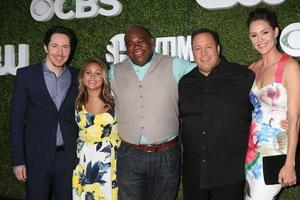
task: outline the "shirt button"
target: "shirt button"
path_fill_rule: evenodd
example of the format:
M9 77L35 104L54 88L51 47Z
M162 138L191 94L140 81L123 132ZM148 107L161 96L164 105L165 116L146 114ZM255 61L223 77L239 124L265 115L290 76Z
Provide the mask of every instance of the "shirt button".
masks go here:
M206 146L202 146L202 149L205 150L206 148Z
M204 131L201 133L204 135L207 133Z
M204 115L203 120L207 120L207 117L205 116Z
M203 158L202 163L205 163L207 161L204 159Z

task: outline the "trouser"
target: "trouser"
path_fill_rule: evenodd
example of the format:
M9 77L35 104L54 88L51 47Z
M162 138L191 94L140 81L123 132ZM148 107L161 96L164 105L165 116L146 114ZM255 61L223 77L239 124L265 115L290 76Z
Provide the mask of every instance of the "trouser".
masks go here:
M117 152L117 177L119 185L119 200L175 200L177 195L180 178L180 148L178 143L164 151L150 152L143 151L122 143Z
M50 166L43 167L39 166L26 166L27 173L26 190L26 200L48 200L53 196L55 200L72 200L72 179L73 165L66 158L66 151L59 149L56 153L56 158Z
M184 200L212 200L210 199L217 200L243 200L244 198L244 189L245 181L240 181L236 183L228 185L221 187L209 189L202 189L198 187L193 183L187 179L183 179Z

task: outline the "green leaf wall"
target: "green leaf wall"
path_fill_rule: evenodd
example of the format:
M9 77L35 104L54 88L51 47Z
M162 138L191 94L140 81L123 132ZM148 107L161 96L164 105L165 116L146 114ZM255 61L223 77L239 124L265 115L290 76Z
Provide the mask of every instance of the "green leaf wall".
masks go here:
M55 15L49 22L38 22L33 19L30 14L30 8L31 0L24 0L20 1L12 0L0 0L0 45L2 49L2 60L1 65L3 65L3 51L4 45L12 44L17 45L22 43L29 44L30 52L30 63L35 63L41 61L45 56L42 41L44 33L51 25L62 25L71 28L76 32L78 39L78 46L72 63L75 67L80 68L83 62L90 58L95 57L105 59L106 47L112 37L120 33L124 33L129 26L133 24L139 24L147 26L151 31L155 37L182 36L190 35L192 30L202 27L207 27L215 30L219 33L222 46L222 53L226 56L228 60L244 64L248 64L259 57L252 48L247 33L246 20L248 12L254 8L254 7L245 7L238 4L229 9L215 10L207 10L198 5L196 0L119 0L124 7L120 15L113 17L107 17L99 15L95 18L83 19L75 19L67 21L59 19ZM18 198L24 198L24 185L15 180L12 172L9 139L9 118L10 100L15 77L11 75L0 76L0 196L8 196ZM299 0L286 0L281 5L272 6L262 3L255 6L256 7L267 7L277 12L279 26L283 28L291 23L300 22L300 4ZM289 188L284 190L278 200L300 200L300 186ZM74 7L74 0L67 2ZM182 194L180 190L178 199L182 199Z

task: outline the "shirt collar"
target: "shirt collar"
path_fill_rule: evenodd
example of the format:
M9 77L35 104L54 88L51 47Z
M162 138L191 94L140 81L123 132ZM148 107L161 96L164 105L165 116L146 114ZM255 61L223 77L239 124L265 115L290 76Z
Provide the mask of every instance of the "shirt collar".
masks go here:
M53 74L55 73L51 71L46 64L46 60L43 60L42 63L43 71L47 73ZM62 69L61 74L59 76L63 75L67 70L67 69L65 64Z
M141 66L135 64L130 60L132 59L128 59L129 64L133 67L134 70L138 70L145 69L149 68L149 67L151 64L153 60L156 55L153 51L153 54L150 60L145 65Z

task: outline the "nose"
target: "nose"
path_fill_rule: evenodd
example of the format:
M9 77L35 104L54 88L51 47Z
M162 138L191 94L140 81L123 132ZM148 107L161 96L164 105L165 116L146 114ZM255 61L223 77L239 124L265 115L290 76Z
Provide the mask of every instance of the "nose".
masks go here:
M200 50L200 54L204 56L205 56L207 52L206 52L205 48L203 48Z
M63 48L61 47L59 48L58 49L58 54L61 54L59 55L63 54Z
M262 40L262 36L260 35L258 35L258 42L261 42Z

